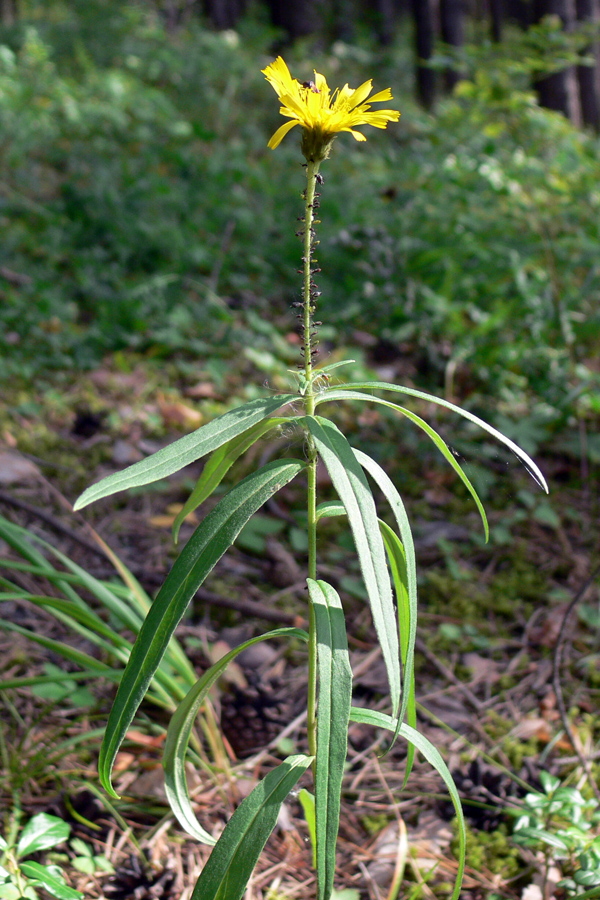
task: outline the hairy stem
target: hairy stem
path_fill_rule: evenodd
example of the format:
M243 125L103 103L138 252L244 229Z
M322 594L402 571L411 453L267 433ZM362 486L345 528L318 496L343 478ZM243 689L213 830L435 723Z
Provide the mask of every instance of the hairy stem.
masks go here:
M309 161L307 165L307 184L305 195L302 310L303 346L305 385L305 407L307 415L314 415L315 405L312 362L315 351L312 333L315 295L315 288L312 280L313 270L312 266L313 258L316 185L319 164ZM317 452L312 435L307 433L308 475L307 520L308 538L308 576L315 580L317 575L316 554L316 490ZM317 646L313 606L309 599L309 676L307 729L310 755L316 755Z

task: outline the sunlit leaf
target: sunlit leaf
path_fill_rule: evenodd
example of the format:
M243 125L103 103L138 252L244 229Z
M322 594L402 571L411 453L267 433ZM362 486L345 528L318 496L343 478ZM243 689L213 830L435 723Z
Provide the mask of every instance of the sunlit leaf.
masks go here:
M200 708L213 684L223 673L229 664L239 653L258 642L277 637L295 637L307 642L309 636L305 631L294 628L281 628L248 640L226 654L206 671L184 698L171 719L168 729L163 755L163 765L165 772L165 789L170 805L182 828L199 841L211 845L216 842L211 835L199 824L191 806L185 773L185 756L194 722Z
M278 417L261 421L240 435L234 438L212 453L205 465L201 475L190 496L176 517L173 524L173 539L177 544L180 527L187 516L201 505L213 492L223 479L235 461L249 449L254 443L271 430L282 424L292 422L292 418Z
M112 796L116 796L111 784L110 775L116 753L158 667L173 634L196 591L224 553L233 542L249 518L272 496L306 467L300 460L275 460L250 475L230 490L200 524L179 556L161 588L138 635L110 713L105 736L99 755L99 773L102 784Z
M314 612L317 643L318 692L317 725L317 750L315 768L316 840L318 900L327 900L333 887L343 774L347 751L347 736L352 694L352 673L349 660L344 614L339 597L334 589L325 582L308 579L309 592Z
M318 452L327 468L336 491L346 510L358 555L362 574L368 594L374 623L388 675L393 713L397 714L400 704L401 687L400 668L400 655L395 610L383 541L380 533L374 499L362 469L357 461L350 445L334 424L323 418L307 416L303 420L313 436Z
M74 504L74 510L81 509L93 502L123 490L148 484L169 476L211 452L247 430L283 406L297 399L297 395L287 394L274 397L260 398L228 412L189 434L172 443L151 456L119 472L113 474L86 489Z
M298 755L289 757L263 779L240 805L230 819L204 867L194 889L191 900L241 900L246 890L247 883L263 848L277 821L281 805L314 759L310 756Z
M377 390L391 391L406 394L449 409L472 422L500 441L506 446L519 458L536 482L548 493L548 487L545 479L535 462L516 444L496 429L472 413L448 401L415 389L383 382L369 382L347 383L317 395L317 402L330 401L338 401L342 399L350 399L346 396L348 391ZM367 395L361 399L376 399Z

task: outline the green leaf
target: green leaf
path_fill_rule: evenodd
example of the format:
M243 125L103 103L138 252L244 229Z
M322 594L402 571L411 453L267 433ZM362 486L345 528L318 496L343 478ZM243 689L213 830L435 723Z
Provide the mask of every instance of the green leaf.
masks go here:
M484 508L475 489L462 468L453 455L445 442L435 430L420 417L404 407L386 400L366 394L345 391L345 396L350 399L374 402L392 409L407 417L427 434L458 475L467 488L477 507L483 523L486 541L489 539L489 528Z
M110 776L115 756L167 648L169 641L196 591L252 515L283 486L293 479L305 466L303 462L295 460L279 460L271 463L248 476L226 494L198 527L176 561L159 592L138 635L109 716L105 737L100 750L99 771L101 782L111 796L117 796L112 787Z
M314 612L317 643L317 663L319 688L317 715L317 750L315 767L316 837L318 900L327 900L333 887L343 774L347 753L347 737L352 695L352 673L349 660L345 620L340 600L335 590L324 581L315 581L309 578L307 582Z
M47 869L46 867L34 862L24 862L20 866L23 873L29 878L34 879L41 884L46 891L58 900L81 900L84 895L80 892L69 887L65 882L60 880Z
M346 516L346 510L343 504L333 501L327 501L318 505L316 509L317 521L322 518L342 516Z
M500 432L472 413L448 401L415 389L383 382L360 382L341 385L334 389L323 392L316 396L317 403L325 401L334 401L347 398L346 392L366 389L391 391L401 393L421 399L449 409L477 425L500 441L506 446L520 459L536 482L548 494L548 487L545 479L535 462L516 444ZM377 398L369 397L372 401Z
M235 811L214 848L195 886L191 900L240 900L244 895L247 883L263 848L276 823L282 803L312 762L312 757L299 755L289 757L261 781Z
M312 434L318 451L329 472L335 489L346 510L357 551L363 577L368 594L374 623L388 675L393 713L397 715L400 704L401 687L400 670L400 655L395 611L383 540L380 533L374 499L362 469L355 457L352 448L334 424L323 418L307 416L302 420Z
M414 605L411 595L411 584L405 549L395 532L384 522L380 520L380 527L386 548L397 599L401 653L403 666L403 684L402 705L398 721L402 722L405 712L408 725L416 728L416 706L414 664L414 645L416 637L416 577L414 588ZM409 743L403 786L407 783L414 760L414 747ZM392 746L398 735L397 731L393 737L390 747Z
M397 490L389 477L377 462L361 451L354 450L354 454L359 463L373 479L387 499L397 524L401 542L392 530L380 522L380 527L384 541L396 590L398 613L398 623L401 654L404 669L402 702L398 720L403 722L410 704L412 708L410 725L416 725L414 686L414 653L417 623L417 587L416 560L411 528L404 504ZM407 773L412 763L410 755L407 762ZM397 733L393 739L392 743L396 741Z
M200 477L193 491L181 510L177 515L173 524L173 540L177 544L180 527L187 516L196 509L213 493L235 461L249 449L254 443L271 430L282 424L293 422L292 418L280 417L266 420L258 423L240 435L234 438L215 451L207 461Z
M20 858L30 854L56 846L68 839L70 832L70 826L60 818L44 813L39 813L29 820L22 832L17 847L17 857Z
M303 788L299 793L298 798L302 807L307 825L311 842L313 859L312 860L313 867L316 871L317 865L316 848L317 844L316 831L316 823L315 800L314 795L306 789Z
M182 828L199 841L211 845L215 843L214 839L198 822L190 802L185 773L185 756L195 718L211 687L223 673L229 664L239 653L258 642L277 637L296 637L308 642L308 635L305 631L294 628L281 628L248 640L232 650L207 670L188 693L175 712L169 724L163 755L163 765L165 772L165 789L169 803Z
M142 486L157 481L174 473L223 445L246 431L281 407L298 399L296 394L287 394L274 397L260 398L228 412L139 462L122 471L109 476L98 483L87 488L74 504L74 510L79 510L97 500L129 488Z
M429 740L409 725L402 723L399 730L399 734L412 744L436 770L444 782L450 794L456 812L459 835L459 865L454 889L451 900L459 900L465 865L466 843L466 833L465 822L460 799L455 783L444 761L439 752ZM365 724L378 728L384 728L392 732L396 731L397 723L394 719L380 712L356 707L352 707L350 718L353 722Z

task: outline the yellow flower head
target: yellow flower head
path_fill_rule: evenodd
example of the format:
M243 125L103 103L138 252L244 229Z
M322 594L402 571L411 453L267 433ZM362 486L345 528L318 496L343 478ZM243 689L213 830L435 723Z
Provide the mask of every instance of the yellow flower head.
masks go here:
M350 132L357 141L366 141L365 136L361 132L354 130L355 126L366 124L385 129L389 121L397 122L401 113L394 110L384 109L369 111L372 103L392 100L392 94L389 88L374 95L366 102L372 89L372 79L353 90L347 84L341 89L337 89L331 94L325 77L315 71L315 81L301 83L292 77L284 60L279 56L274 62L262 70L267 80L273 86L282 104L279 112L290 120L282 125L273 135L267 145L274 150L287 133L296 125L301 125L303 129L302 150L307 159L318 161L325 158L336 134L343 131Z

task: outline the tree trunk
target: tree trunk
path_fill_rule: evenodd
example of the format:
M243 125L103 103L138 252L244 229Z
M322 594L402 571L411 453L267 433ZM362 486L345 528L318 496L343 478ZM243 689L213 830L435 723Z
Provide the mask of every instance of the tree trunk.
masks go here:
M434 36L432 7L430 0L412 0L412 9L415 27L416 72L417 92L419 100L426 109L431 109L435 101L435 75L433 70L426 65L431 58L433 52Z
M504 5L502 0L489 0L489 9L491 21L491 32L492 40L496 43L500 43L502 40L502 29L504 10Z
M267 0L267 4L270 10L272 24L285 30L288 37L286 42L290 43L296 39L313 33L316 29L316 16L314 0Z
M561 113L569 119L574 117L569 94L569 70L564 70L549 75L536 82L535 86L541 106ZM538 22L546 15L558 15L566 28L569 23L569 12L567 0L534 0L533 9L534 22Z
M526 0L506 0L505 7L506 18L515 22L525 29L532 23L531 3Z
M206 14L209 18L215 28L219 30L234 29L245 10L246 6L246 0L205 0L204 5Z
M375 5L376 17L376 26L378 41L383 46L388 46L393 42L395 35L396 15L395 0L376 0Z
M597 76L598 72L598 47L590 47L585 49L587 54L596 58L596 64L592 66L577 66L577 77L582 119L584 124L593 128L596 132L600 131L600 107ZM597 22L599 18L598 0L576 0L576 17L579 22Z
M442 40L447 44L454 47L461 47L464 43L464 15L463 0L440 0L439 10L440 14L440 23ZM446 88L451 91L460 78L459 72L450 68L445 71L445 80Z
M4 27L9 27L15 25L18 19L18 0L0 0L0 24Z

